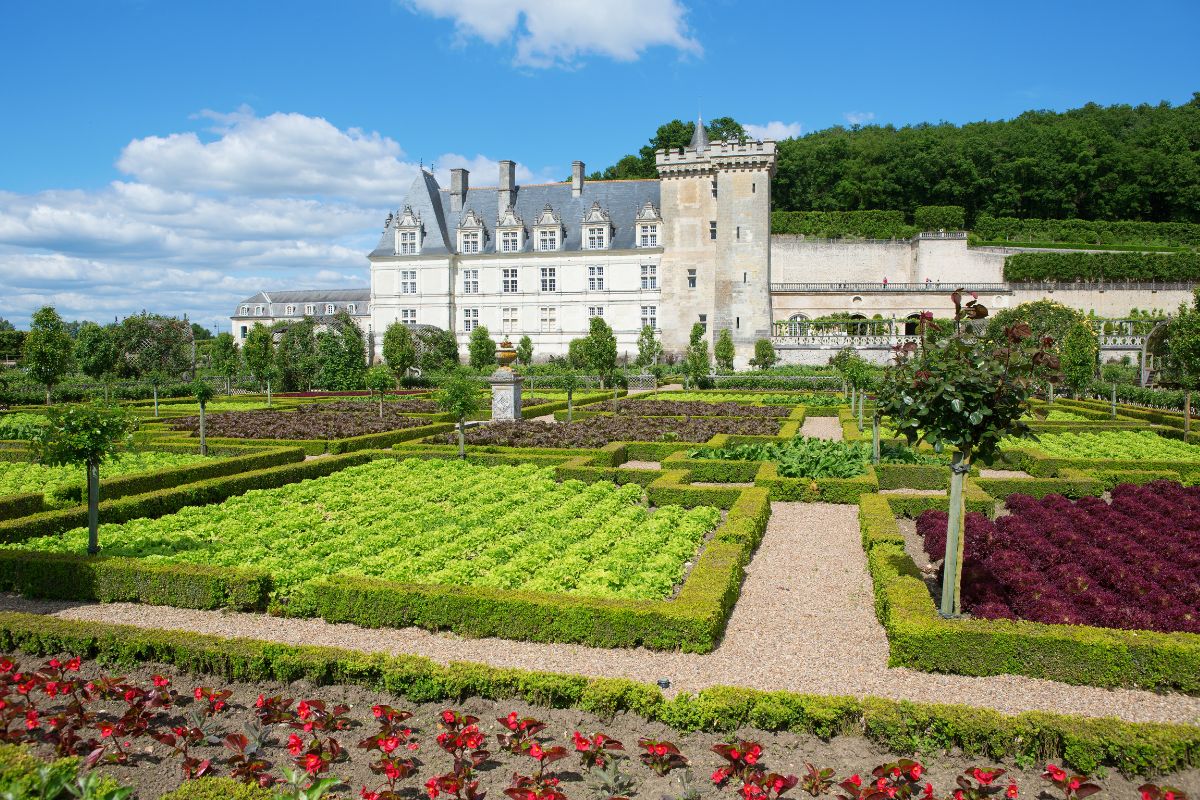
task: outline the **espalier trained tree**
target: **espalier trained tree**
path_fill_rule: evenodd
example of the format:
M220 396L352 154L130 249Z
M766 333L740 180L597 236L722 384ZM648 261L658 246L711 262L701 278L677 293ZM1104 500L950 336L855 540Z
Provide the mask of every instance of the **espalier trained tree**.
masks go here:
M130 447L137 420L122 408L98 403L53 407L47 413L48 424L38 432L33 441L34 452L39 461L52 466L78 465L86 468L88 505L88 553L95 556L100 550L98 542L99 469L104 460L120 458L121 451Z
M465 458L465 424L466 418L478 412L481 407L479 384L467 373L459 367L443 381L435 397L440 409L449 414L456 420L459 452L459 458Z
M1054 341L1048 336L1034 341L1029 324L1018 321L1004 330L1000 341L978 337L964 321L986 318L988 310L973 298L964 304L961 288L950 295L954 305L953 334L945 336L930 335L933 314L924 311L921 320L921 346L909 341L895 348L895 363L886 373L877 399L880 409L913 447L922 442L932 445L936 452L954 448L947 534L940 609L945 617L961 613L961 572L965 510L963 492L964 479L975 459L991 463L1003 438L1029 436L1030 429L1022 420L1038 380L1054 380L1060 363L1050 348Z

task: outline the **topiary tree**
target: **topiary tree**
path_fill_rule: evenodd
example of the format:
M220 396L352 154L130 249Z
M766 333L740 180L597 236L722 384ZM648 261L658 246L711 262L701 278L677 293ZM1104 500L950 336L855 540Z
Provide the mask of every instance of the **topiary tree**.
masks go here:
M91 322L83 322L74 341L74 358L82 373L93 380L98 380L104 383L105 398L107 402L109 393L109 379L115 370L118 357L118 351L113 330Z
M943 571L941 613L947 617L959 614L964 513L963 482L974 460L991 463L1003 438L1029 436L1030 428L1022 421L1037 381L1051 378L1059 366L1058 357L1048 348L1054 343L1048 338L1033 340L1029 324L1018 322L1007 330L1001 343L978 337L963 322L984 318L988 310L973 299L964 304L961 289L950 295L955 309L952 335L923 337L921 346L909 341L895 348L895 364L887 371L877 400L882 414L889 416L901 435L913 446L923 442L932 445L936 452L954 449L946 550ZM933 316L926 311L923 322L930 322Z
M496 364L496 355L497 343L490 337L488 327L480 325L475 327L471 332L468 345L468 362L471 369L482 370Z
M23 340L22 363L31 378L45 387L45 403L50 406L53 387L74 368L74 344L61 317L53 307L45 306L33 313L30 329Z
M378 365L370 368L366 371L365 378L366 387L373 393L378 394L378 407L380 420L384 415L384 394L395 387L395 375L390 367L386 365Z
M241 363L241 358L237 342L230 332L222 332L215 338L210 350L211 365L214 371L225 379L226 395L232 395L232 380L239 374Z
M750 365L758 368L764 370L770 369L778 360L777 354L770 340L766 338L761 338L755 341L755 352L754 356L750 361Z
M276 364L274 340L271 330L257 322L247 336L242 352L248 370L253 378L261 384L265 384L267 395L268 407L272 402L271 383L278 373Z
M718 372L729 373L734 372L735 349L730 329L721 329L713 352Z
M523 335L520 339L516 347L517 359L521 365L531 365L533 358L534 348L531 338L527 335Z
M611 328L602 317L592 317L589 322L589 333L585 340L585 355L588 367L603 380L611 381L616 369L618 351L615 337Z
M709 382L710 361L705 326L700 323L694 323L690 333L690 343L684 358L683 370L687 383L694 388L701 388Z
M399 321L393 321L384 332L382 351L384 362L398 378L404 376L408 370L416 365L418 358L418 350L416 341L408 325Z
M1090 326L1083 321L1070 326L1060 348L1061 371L1063 383L1071 389L1074 397L1078 398L1080 392L1086 389L1094 379L1097 367L1099 351L1098 341Z
M481 407L479 387L469 374L459 367L446 377L435 396L436 402L442 411L449 414L456 420L460 458L465 458L465 424L466 418L478 412Z
M1184 390L1184 424L1185 438L1190 432L1192 394L1195 389L1200 388L1200 290L1196 290L1192 308L1181 303L1177 316L1170 320L1166 329L1166 344L1169 361L1179 383Z
M634 365L643 370L658 364L663 355L663 348L652 326L647 325L642 328L637 341L638 353Z
M573 394L580 386L581 382L576 371L569 368L561 374L559 385L567 392L567 400L568 422L573 422Z
M200 452L202 456L207 456L206 429L206 406L216 392L207 381L197 377L190 386L191 392L196 399L199 405L198 429L200 442Z
M85 467L87 480L89 542L87 551L90 556L99 553L98 534L98 517L100 466L106 460L119 458L122 451L131 447L133 432L136 428L136 419L119 406L96 402L91 404L54 407L47 412L47 425L38 432L33 442L36 459L51 466L76 465Z

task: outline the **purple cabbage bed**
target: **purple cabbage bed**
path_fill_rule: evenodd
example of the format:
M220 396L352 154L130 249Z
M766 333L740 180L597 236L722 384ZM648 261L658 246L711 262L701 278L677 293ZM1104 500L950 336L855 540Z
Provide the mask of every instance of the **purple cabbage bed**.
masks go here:
M430 424L429 419L408 417L398 414L385 414L385 418L379 419L377 407L374 414L356 412L285 412L270 410L214 413L206 416L206 434L211 437L287 440L310 440L333 439L380 433ZM198 436L198 417L192 416L167 421L168 426L179 431L189 431L191 436Z
M1055 624L1075 624L1124 629L1200 633L1200 487L1184 487L1175 482L1159 481L1144 486L1120 485L1113 490L1111 505L1100 498L1086 497L1074 502L1055 494L1040 500L1016 493L1005 500L1011 514L992 521L977 513L967 514L962 592L963 608L974 616L993 619L1016 619ZM944 555L947 513L928 510L917 519L917 531L929 556L936 561Z

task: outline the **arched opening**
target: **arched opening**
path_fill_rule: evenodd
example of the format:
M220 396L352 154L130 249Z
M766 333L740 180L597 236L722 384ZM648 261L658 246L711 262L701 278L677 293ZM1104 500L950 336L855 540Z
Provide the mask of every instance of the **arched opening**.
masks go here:
M907 316L904 323L904 334L908 336L917 335L919 328L920 313L914 313Z
M788 335L795 336L807 335L809 332L809 317L802 313L798 313L791 316L788 321Z
M850 321L847 326L847 331L849 335L856 336L862 336L867 335L869 326L866 320L865 314L850 314Z

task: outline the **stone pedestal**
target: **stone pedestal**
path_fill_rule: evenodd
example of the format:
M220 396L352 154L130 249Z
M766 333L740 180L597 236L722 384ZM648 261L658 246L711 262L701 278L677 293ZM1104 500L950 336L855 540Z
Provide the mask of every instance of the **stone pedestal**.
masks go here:
M501 368L491 375L488 379L492 389L491 417L493 421L504 421L521 420L522 377L509 369Z

